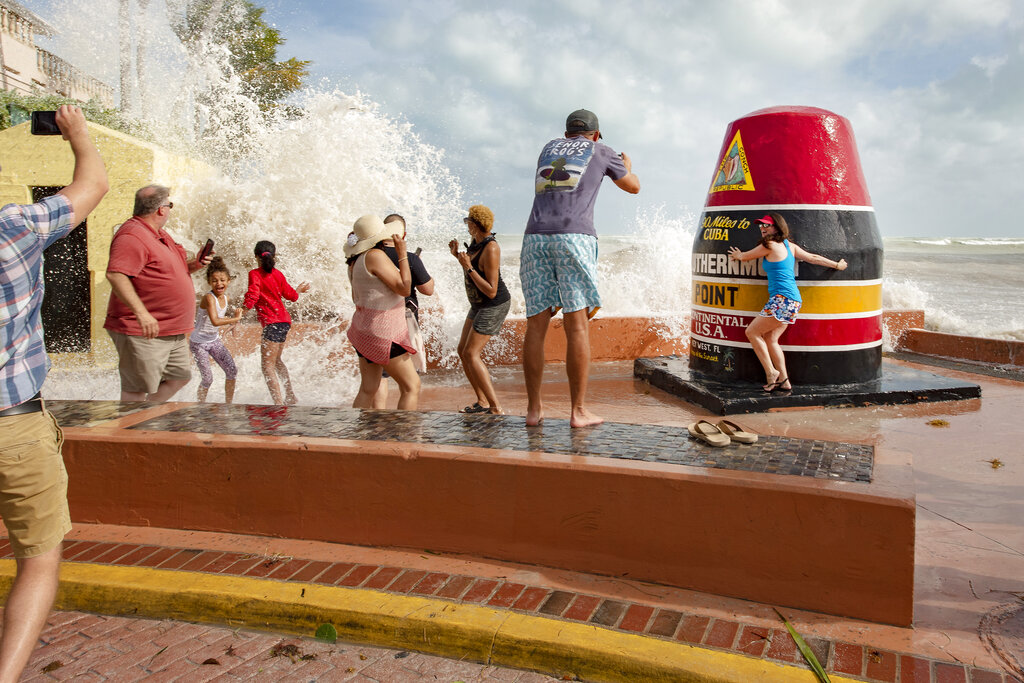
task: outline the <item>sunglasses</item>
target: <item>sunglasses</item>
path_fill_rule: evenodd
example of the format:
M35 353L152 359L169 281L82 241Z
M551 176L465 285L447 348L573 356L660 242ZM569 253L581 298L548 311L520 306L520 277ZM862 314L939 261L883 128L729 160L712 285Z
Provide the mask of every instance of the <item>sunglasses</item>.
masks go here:
M165 207L168 208L173 209L174 205L173 202L168 202L167 204L161 205L160 209Z

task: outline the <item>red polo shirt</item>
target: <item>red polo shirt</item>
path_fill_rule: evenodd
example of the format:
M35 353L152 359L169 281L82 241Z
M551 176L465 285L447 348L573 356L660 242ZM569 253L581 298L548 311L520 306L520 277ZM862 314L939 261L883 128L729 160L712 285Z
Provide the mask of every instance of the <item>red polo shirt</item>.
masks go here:
M184 248L173 240L167 232L162 229L155 231L138 218L134 217L123 223L115 234L111 243L107 272L121 273L129 277L136 292L149 312L159 323L158 337L189 333L193 330L196 307L196 298ZM112 291L104 327L109 330L135 336L142 336L142 330L134 313Z

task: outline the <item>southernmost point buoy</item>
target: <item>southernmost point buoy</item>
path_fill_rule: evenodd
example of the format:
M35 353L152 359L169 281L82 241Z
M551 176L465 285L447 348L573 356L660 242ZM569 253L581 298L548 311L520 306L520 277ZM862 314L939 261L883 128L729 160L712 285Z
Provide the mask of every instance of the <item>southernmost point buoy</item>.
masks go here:
M843 272L798 261L796 279L804 302L795 324L789 326L780 340L791 380L798 385L830 385L866 382L880 378L882 355L882 245L849 121L840 115L813 107L774 107L754 112L729 124L692 249L692 299L689 367L692 375L725 381L741 380L763 384L766 376L743 332L768 300L767 280L760 259L741 262L727 258L729 246L749 251L761 238L755 221L771 210L780 213L789 224L791 240L809 252L826 255L835 261L845 257L849 267Z
M908 367L894 367L882 357L882 244L849 121L831 112L813 107L776 107L759 110L732 122L727 128L692 249L692 293L689 355L635 359L633 376L721 415L757 412L784 407L874 405L956 400L980 397L980 386ZM769 392L762 389L767 377L744 332L768 301L768 282L761 261L729 259L730 246L744 252L756 247L761 237L756 222L768 212L778 212L789 226L791 241L805 250L833 261L845 259L849 267L841 271L797 261L795 275L803 303L795 322L779 338L793 391Z

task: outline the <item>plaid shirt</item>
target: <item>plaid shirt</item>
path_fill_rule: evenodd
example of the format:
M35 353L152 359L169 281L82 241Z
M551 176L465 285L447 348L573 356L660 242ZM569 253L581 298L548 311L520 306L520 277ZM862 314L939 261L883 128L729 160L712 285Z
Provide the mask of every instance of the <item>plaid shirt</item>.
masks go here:
M41 315L41 308L44 295L43 252L46 247L67 235L75 225L71 203L65 196L58 194L32 205L9 204L0 209L0 410L25 402L40 391L50 365L45 349Z

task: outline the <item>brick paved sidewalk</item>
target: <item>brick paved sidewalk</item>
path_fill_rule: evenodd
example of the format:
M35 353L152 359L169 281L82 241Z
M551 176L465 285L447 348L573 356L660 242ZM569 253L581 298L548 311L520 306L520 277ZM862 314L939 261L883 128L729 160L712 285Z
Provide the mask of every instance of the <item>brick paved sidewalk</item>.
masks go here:
M207 681L343 681L355 683L464 682L543 683L558 680L541 674L442 658L413 652L339 643L329 644L315 640L167 620L101 616L78 612L53 612L41 637L42 645L36 650L21 680L26 681L51 681L55 680L132 682Z
M504 609L544 619L588 624L615 631L697 646L799 668L807 668L791 638L773 614L768 619L735 613L726 616L711 610L680 610L652 597L645 600L554 588L511 577L481 576L434 570L430 565L444 558L412 555L423 566L405 566L374 562L346 561L344 554L359 551L351 546L330 545L337 561L227 550L175 547L171 544L72 539L65 541L64 558L67 565L113 566L166 570L199 576L208 574L273 580L310 586L333 586L376 591L383 594L433 597L461 604ZM880 683L1012 683L1017 680L1006 672L945 659L935 659L910 650L890 649L804 633L808 643L828 672ZM181 641L195 638L191 632L231 634L231 630L192 625L172 626L175 622L142 620L110 621L105 617L85 615L85 622L74 622L71 636L62 634L61 622L56 622L44 640L64 651L62 644L70 636L77 666L89 666L95 654L88 654L88 639L122 627L146 632L136 640L156 645L130 655L122 651L122 645L110 646L111 657L124 657L119 666L157 673L154 663L139 663L178 636L162 636L163 631L182 633ZM193 642L176 659L186 658L174 670L181 674L186 666L197 666L210 657L223 660L210 648L197 661L188 648L201 646ZM325 655L325 661L350 661L319 642L304 640L303 650ZM118 527L80 526L72 535L85 531L102 536L116 535ZM282 637L258 636L265 639L247 659L278 644ZM0 558L10 558L10 550L6 539L0 539ZM36 669L48 665L44 654L33 659ZM859 630L871 631L876 626L863 622L854 622ZM157 530L130 530L131 535L143 535ZM85 604L64 604L65 609L81 609ZM475 671L485 671L486 666L465 664ZM209 539L226 539L228 535L208 534ZM124 635L104 642L121 644ZM487 678L455 678L451 680L492 680ZM82 613L67 612L76 619L83 619ZM414 666L401 657L401 667ZM187 680L209 680L201 675ZM163 531L178 535L205 535ZM232 640L224 640L222 653ZM529 678L521 680L557 680Z

